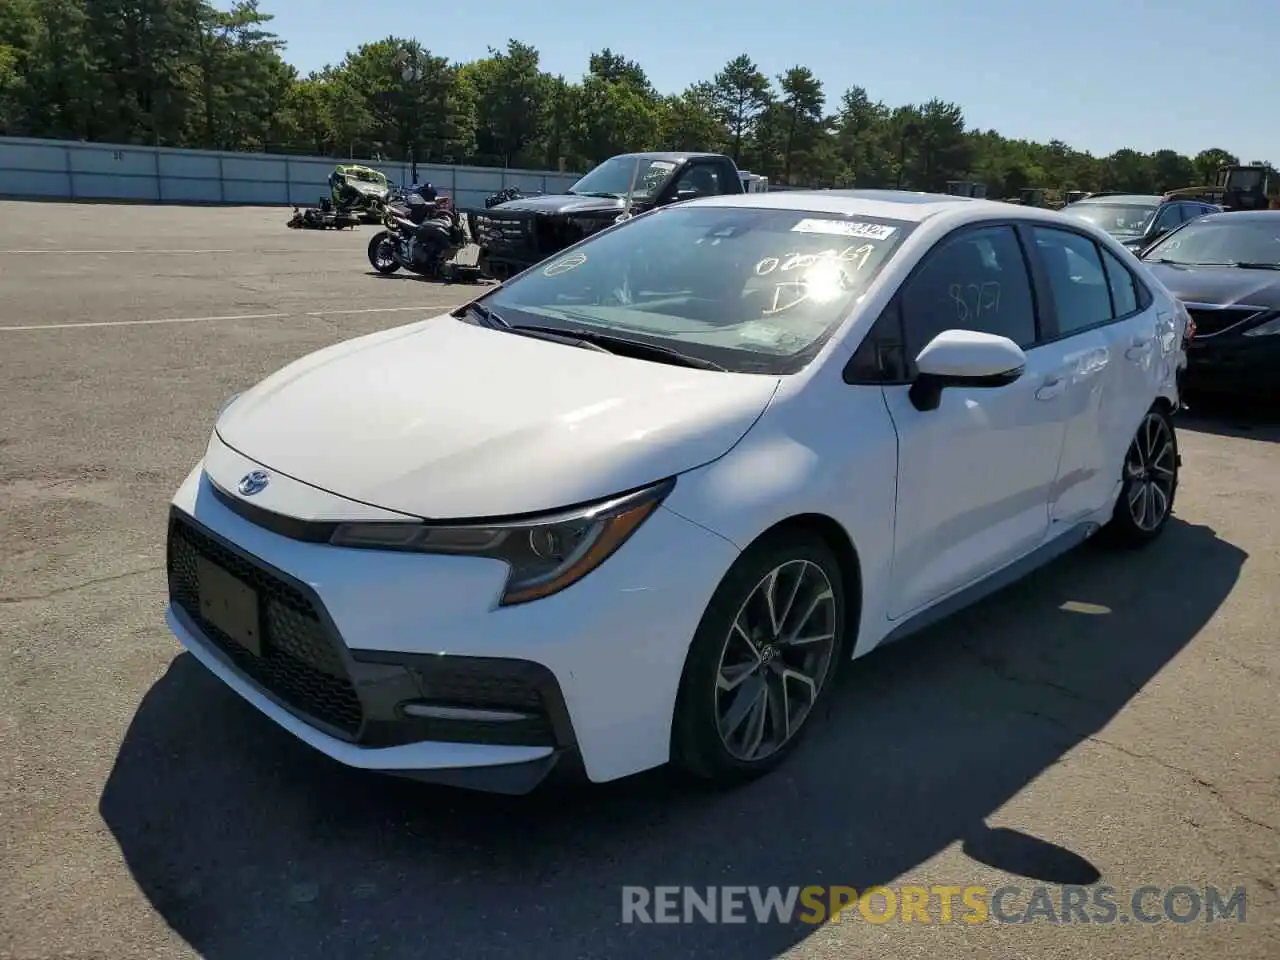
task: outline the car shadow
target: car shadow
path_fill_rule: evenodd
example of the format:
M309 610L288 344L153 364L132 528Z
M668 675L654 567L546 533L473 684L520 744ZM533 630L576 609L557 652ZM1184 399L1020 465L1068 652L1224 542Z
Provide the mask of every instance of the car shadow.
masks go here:
M1263 403L1234 397L1207 397L1191 398L1189 408L1178 416L1178 429L1190 432L1211 434L1218 436L1258 440L1268 442L1280 442L1280 402Z
M468 956L649 958L725 951L746 960L776 956L815 931L805 924L623 924L623 885L869 885L891 882L957 841L974 861L1045 882L1093 882L1098 869L1029 822L990 829L985 820L1074 746L1098 732L1198 632L1232 590L1247 555L1206 528L1174 519L1159 542L1136 554L1085 546L992 598L910 640L876 651L841 674L826 715L791 760L770 776L731 793L693 789L658 771L618 782L514 798L472 794L348 770L304 746L233 695L185 653L147 693L123 741L98 807L140 889L171 927L202 955L213 959L272 956Z
M381 280L392 281L412 281L437 285L486 287L494 285L493 281L483 279L471 280L458 280L446 278L433 278L411 273L404 273L382 274L370 269L365 275Z

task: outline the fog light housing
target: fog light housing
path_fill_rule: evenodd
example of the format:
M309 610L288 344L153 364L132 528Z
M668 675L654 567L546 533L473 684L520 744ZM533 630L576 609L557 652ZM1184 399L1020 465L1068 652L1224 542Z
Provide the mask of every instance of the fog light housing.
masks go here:
M406 716L411 718L484 723L511 723L538 719L538 714L530 712L492 708L466 707L441 704L423 700L407 701L400 705L400 711Z

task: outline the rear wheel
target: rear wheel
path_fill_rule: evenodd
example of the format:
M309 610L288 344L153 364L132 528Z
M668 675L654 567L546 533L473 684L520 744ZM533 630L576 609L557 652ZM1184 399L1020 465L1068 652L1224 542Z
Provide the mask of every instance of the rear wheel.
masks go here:
M381 274L390 274L395 272L399 269L400 265L395 255L395 237L388 231L381 231L370 240L368 247L368 259L375 270Z
M1124 460L1122 486L1112 517L1105 531L1112 542L1127 546L1141 546L1153 540L1163 531L1171 514L1178 484L1179 456L1175 429L1171 418L1162 407L1153 407L1144 417L1130 444Z
M846 605L839 562L820 539L808 533L790 532L757 543L739 558L713 595L692 642L679 693L673 727L672 764L680 771L724 786L749 780L771 771L796 747L835 671L844 646Z

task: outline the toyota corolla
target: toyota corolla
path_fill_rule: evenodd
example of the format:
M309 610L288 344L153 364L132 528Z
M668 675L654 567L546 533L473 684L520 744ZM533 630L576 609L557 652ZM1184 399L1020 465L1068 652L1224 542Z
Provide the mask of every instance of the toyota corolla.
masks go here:
M1128 545L1152 541L1171 517L1180 465L1173 417L1186 311L1121 244L1096 227L1047 211L966 198L877 191L759 193L694 201L644 214L597 234L450 313L342 343L298 360L223 405L203 457L174 496L168 532L169 626L196 658L261 713L344 765L488 790L525 793L556 771L607 781L668 763L694 776L729 784L770 771L801 741L839 666L977 599L1099 532Z

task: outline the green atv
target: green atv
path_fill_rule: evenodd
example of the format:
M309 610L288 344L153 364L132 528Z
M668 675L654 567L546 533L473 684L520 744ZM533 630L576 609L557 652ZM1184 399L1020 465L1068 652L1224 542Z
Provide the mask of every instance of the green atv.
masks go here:
M357 164L338 164L329 178L334 208L340 212L351 214L367 225L381 223L385 214L385 206L391 189L389 181L385 174L375 169Z

